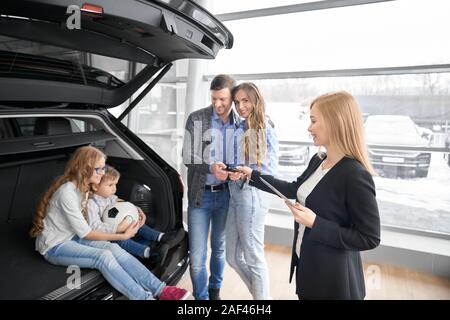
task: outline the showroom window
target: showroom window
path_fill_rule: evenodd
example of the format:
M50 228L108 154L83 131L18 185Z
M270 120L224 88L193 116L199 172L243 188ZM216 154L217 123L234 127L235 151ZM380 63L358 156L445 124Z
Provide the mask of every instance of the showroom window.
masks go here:
M444 237L450 236L450 195L446 192L450 174L450 44L444 41L450 22L447 18L450 7L448 1L438 0L427 1L399 0L350 6L277 15L277 8L265 1L252 1L236 4L224 1L206 1L205 6L215 14L224 14L224 23L233 33L235 42L232 50L222 50L215 60L201 61L203 71L201 75L207 88L213 76L219 73L233 74L238 81L254 81L261 89L267 104L267 112L275 124L275 130L280 141L280 177L289 180L297 178L317 149L313 147L307 129L309 122L309 104L314 97L329 91L346 90L355 96L361 107L365 121L371 160L379 174L374 178L383 226L406 231L438 235ZM180 172L185 171L181 161L181 138L184 130L186 90L186 75L178 63L147 96L130 116L128 123L151 147ZM270 14L235 20L231 19L232 12L265 8L273 7ZM269 194L272 216L290 216L283 203ZM197 109L209 105L209 91L196 93L205 101ZM292 5L307 2L287 0L276 5ZM288 227L292 227L292 219L288 219Z
M262 80L254 81L260 88L266 100L268 114L275 124L275 131L279 139L279 177L289 181L295 180L299 173L305 169L308 161L317 149L313 147L307 129L309 122L309 104L313 98L325 92L345 90L355 96L359 103L366 121L366 138L369 145L369 156L378 174L374 179L377 190L377 197L383 225L437 233L450 234L450 196L447 185L450 180L450 163L448 159L448 152L443 152L450 137L450 73L436 73L432 74L414 74L383 76L367 76ZM283 211L285 207L282 201L269 195L267 198L272 208Z
M176 76L177 63L168 72L142 100L138 104L130 115L128 121L128 126L145 142L172 166L180 172L182 168L181 159L182 137L184 125L184 102L186 93L186 86L185 82L168 82L167 79L174 79ZM147 83L137 92L133 95L133 99L149 84ZM139 72L144 66L138 63L136 72Z
M449 2L437 0L429 2L400 0L361 5L276 15L277 7L267 15L256 12L253 18L224 21L235 37L234 49L221 52L216 61L206 61L209 81L217 73L231 73L240 81L254 81L261 89L266 100L268 113L275 123L275 128L280 140L280 177L287 180L294 179L304 168L306 159L316 152L306 129L309 124L308 105L314 97L329 91L346 90L355 96L360 104L366 121L371 162L377 167L378 176L374 178L383 227L446 236L450 235L450 197L446 191L450 175L449 147L450 135L450 44L444 41L450 23L447 17L450 7ZM273 213L289 215L281 201L269 195ZM380 122L389 124L391 131L387 131ZM227 20L232 15L223 14Z

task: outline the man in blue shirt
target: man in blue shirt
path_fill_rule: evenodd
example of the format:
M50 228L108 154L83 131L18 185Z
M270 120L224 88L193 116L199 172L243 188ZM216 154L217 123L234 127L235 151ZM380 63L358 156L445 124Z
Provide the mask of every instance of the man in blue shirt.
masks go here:
M188 217L190 260L190 274L193 285L194 297L198 300L220 300L219 291L221 287L225 262L225 226L230 198L227 179L229 173L224 170L228 159L235 161L237 155L229 154L230 146L235 140L234 132L239 126L239 118L232 109L231 89L236 85L234 79L227 75L218 75L212 81L210 86L211 94L211 105L190 114L186 122L183 150L183 161L188 169ZM211 225L211 253L209 282L206 265L207 251L207 242Z

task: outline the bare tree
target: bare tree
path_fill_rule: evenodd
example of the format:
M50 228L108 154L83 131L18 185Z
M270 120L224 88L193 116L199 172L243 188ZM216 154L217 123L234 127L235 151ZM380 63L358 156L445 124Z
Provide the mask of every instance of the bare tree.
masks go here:
M423 74L423 87L425 92L423 93L435 94L439 93L439 86L441 78L440 74L438 73L425 73L427 74Z

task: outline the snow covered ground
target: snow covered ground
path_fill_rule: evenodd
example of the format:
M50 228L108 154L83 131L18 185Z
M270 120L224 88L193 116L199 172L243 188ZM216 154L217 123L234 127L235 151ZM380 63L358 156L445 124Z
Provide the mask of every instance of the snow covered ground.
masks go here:
M431 159L429 173L427 178L405 179L392 179L377 177L374 178L377 190L377 197L380 208L382 223L392 225L416 229L441 232L450 234L450 168L444 160L442 153L433 153Z
M427 178L403 179L391 179L379 177L374 177L377 190L377 199L420 209L450 211L450 168L444 161L442 153L433 153L431 159L429 172Z
M377 201L378 201L382 224L413 229L450 234L450 168L444 160L442 153L433 153L431 159L430 170L427 178L402 179L398 178L397 179L378 177L374 177L374 181L377 189ZM295 166L287 167L281 166L279 169L279 177L288 181L293 181L305 170L305 166ZM264 196L269 203L270 207L284 210L286 208L283 202L277 197L268 194Z

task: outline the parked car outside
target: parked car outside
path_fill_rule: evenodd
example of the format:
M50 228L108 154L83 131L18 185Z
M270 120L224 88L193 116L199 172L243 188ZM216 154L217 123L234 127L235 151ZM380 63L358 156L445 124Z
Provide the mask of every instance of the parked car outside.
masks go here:
M310 151L308 146L300 145L294 142L290 142L286 140L281 140L279 144L279 166L295 166L306 165L310 158Z
M279 141L279 166L299 166L308 164L310 157L310 151L311 139L307 130L310 121L302 111L304 111L298 103L268 103L266 108L269 115L275 126L275 132Z
M81 7L80 29L67 28L67 8L74 2L69 0L4 1L0 4L0 262L1 282L0 299L113 299L120 296L96 270L82 269L79 286L68 286L68 278L72 275L67 268L50 264L35 250L34 240L28 234L38 200L54 179L61 174L72 153L81 146L92 145L100 149L108 156L107 162L122 172L116 195L141 207L147 217L146 224L164 232L183 227L182 215L183 185L180 174L124 125L121 121L132 108L127 108L117 119L107 109L116 107L129 100L146 83L151 82L145 90L149 91L169 69L174 61L185 58L214 59L221 48L232 48L233 36L214 16L190 0L169 1L155 1L123 0L119 1L93 0ZM175 286L189 265L188 242L186 238L169 252L163 265L142 261L153 273L168 284ZM130 71L135 63L146 64L145 68L135 75ZM114 65L129 66L114 75ZM139 97L129 103L130 107L137 104Z
M396 151L395 147L405 147L424 148L428 146L428 141L422 137L418 130L416 125L409 116L397 115L369 115L365 122L365 130L367 142L369 145L369 157L372 164L379 175L389 177L427 177L430 165L431 153L426 151L401 149ZM383 148L376 147L381 145Z

